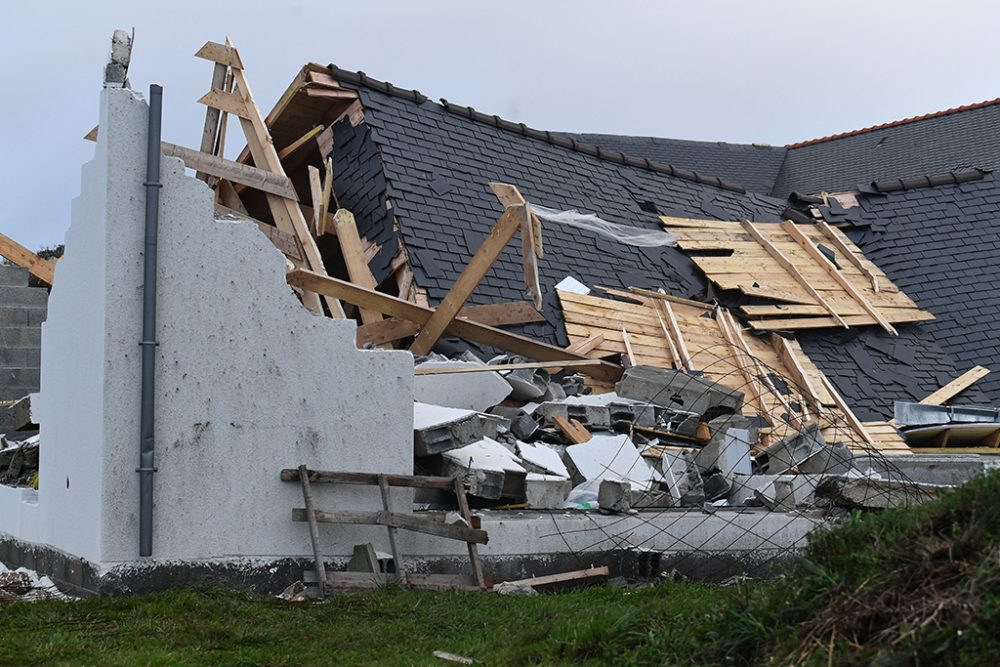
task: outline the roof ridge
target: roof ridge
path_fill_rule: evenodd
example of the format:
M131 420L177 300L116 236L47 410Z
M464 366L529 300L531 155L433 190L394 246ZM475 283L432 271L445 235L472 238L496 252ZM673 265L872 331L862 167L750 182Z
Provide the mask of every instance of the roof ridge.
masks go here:
M682 179L742 194L747 190L742 186L717 177L705 175L698 172L629 155L622 152L603 149L595 145L576 141L571 137L553 132L531 128L522 123L516 123L491 115L480 112L469 106L456 105L441 97L440 104L448 112L493 127L518 134L600 159L628 166L666 174ZM327 66L334 77L354 85L364 86L385 94L421 104L429 99L417 90L400 88L390 83L371 78L362 71L352 72L331 64Z
M966 111L974 110L994 105L1000 104L1000 97L995 99L963 105L925 114L910 117L827 136L786 145L785 148L790 150L868 133L883 129L905 125L950 115Z

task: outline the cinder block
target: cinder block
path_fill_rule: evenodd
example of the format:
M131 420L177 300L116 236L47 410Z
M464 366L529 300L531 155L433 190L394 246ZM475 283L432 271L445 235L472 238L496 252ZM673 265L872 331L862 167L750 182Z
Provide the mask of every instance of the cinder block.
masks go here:
M40 348L41 342L41 330L37 327L6 327L0 329L0 348Z
M47 308L31 308L29 309L25 309L26 319L26 325L30 327L36 327L41 325L47 318Z
M15 266L0 265L0 286L28 286L29 275L27 269Z
M9 307L44 307L47 305L48 293L44 288L35 288L15 286L0 286L0 304Z
M27 386L30 390L26 393L36 392L40 382L40 373L39 369L21 368L14 369L0 369L0 385L23 388Z
M28 367L28 349L11 349L0 347L0 369L19 369Z
M678 409L699 414L705 422L724 414L737 414L741 411L744 397L742 393L706 379L689 375L679 371L639 365L626 370L616 385L616 393L621 397L642 402L649 402L665 408Z
M29 320L29 311L23 308L15 307L9 307L0 305L0 328L9 327L19 327L28 326Z

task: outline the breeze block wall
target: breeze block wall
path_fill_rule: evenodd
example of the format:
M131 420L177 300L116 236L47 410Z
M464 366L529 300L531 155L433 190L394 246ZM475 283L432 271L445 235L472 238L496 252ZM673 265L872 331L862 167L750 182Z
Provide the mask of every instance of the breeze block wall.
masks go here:
M16 266L0 265L0 434L10 434L13 430L8 409L9 404L39 389L41 334L41 323L46 319L48 291L43 287L30 287L28 270Z

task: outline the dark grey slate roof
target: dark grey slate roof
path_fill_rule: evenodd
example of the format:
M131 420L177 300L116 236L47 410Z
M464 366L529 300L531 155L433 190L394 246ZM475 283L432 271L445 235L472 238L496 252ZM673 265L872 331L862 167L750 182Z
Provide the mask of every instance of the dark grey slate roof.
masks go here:
M852 190L859 184L867 184L877 180L903 178L943 173L962 168L995 168L1000 165L1000 100L987 102L887 124L832 137L788 146L788 152L771 194L783 197L794 191L808 193Z
M771 193L785 157L786 149L782 147L660 138L601 134L572 134L578 140L655 161L675 165L696 171L715 175L740 184L750 191L762 193Z
M913 189L860 197L860 207L849 209L856 227L844 229L872 261L922 308L931 311L938 319L922 326L955 361L961 373L976 365L985 365L995 372L977 383L991 404L1000 404L1000 279L996 272L1000 259L1000 183L994 174L986 174L981 179L957 184ZM838 217L821 208L831 218Z
M465 108L436 104L415 93L368 80L355 83L365 109L365 123L353 128L346 119L334 126L335 188L342 205L354 211L361 232L384 247L372 267L378 280L386 279L395 244L392 216L398 223L418 284L427 290L432 303L440 302L503 210L489 188L489 181L514 182L530 202L554 208L593 212L612 222L659 230L657 213L734 220L777 221L787 202L752 193L740 193L632 164L618 157L606 158L526 134L518 129L463 112ZM958 374L955 367L922 326L900 327L900 337L890 337L872 328L844 333L856 342L830 343L823 332L800 336L814 362L831 376L834 384L864 420L891 417L892 401L919 399ZM622 245L596 235L551 223L544 223L545 257L538 262L547 322L523 327L523 332L558 345L567 344L554 285L569 274L590 285L662 287L672 294L697 297L706 295L707 281L686 255L673 248L645 249ZM469 301L484 304L520 298L523 288L519 243L508 246ZM391 202L391 216L386 211L385 200ZM863 347L869 358L855 351ZM333 72L344 83L342 71Z

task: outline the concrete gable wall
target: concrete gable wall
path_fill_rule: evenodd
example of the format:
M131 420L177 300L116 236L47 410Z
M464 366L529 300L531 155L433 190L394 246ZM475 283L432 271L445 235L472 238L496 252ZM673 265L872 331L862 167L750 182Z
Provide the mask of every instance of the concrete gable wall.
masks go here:
M354 346L355 323L314 316L300 304L284 280L285 260L252 223L218 222L212 215L212 191L185 172L179 160L163 159L158 270L156 397L153 558L159 560L302 556L311 553L306 525L291 522L291 508L303 506L299 486L279 481L279 469L304 463L314 468L397 473L412 473L412 357L407 351L361 351ZM42 446L39 495L28 521L4 521L0 505L0 532L20 531L18 539L45 543L105 567L138 562L138 457L145 144L147 105L132 91L110 88L103 91L100 135L95 160L84 168L83 194L74 204L65 258L59 265L44 334L40 407ZM318 488L318 504L325 507L377 509L378 489L351 487L343 489ZM346 528L324 531L328 555L349 553L352 545L384 534L384 529ZM0 504L13 502L13 494L0 492Z

